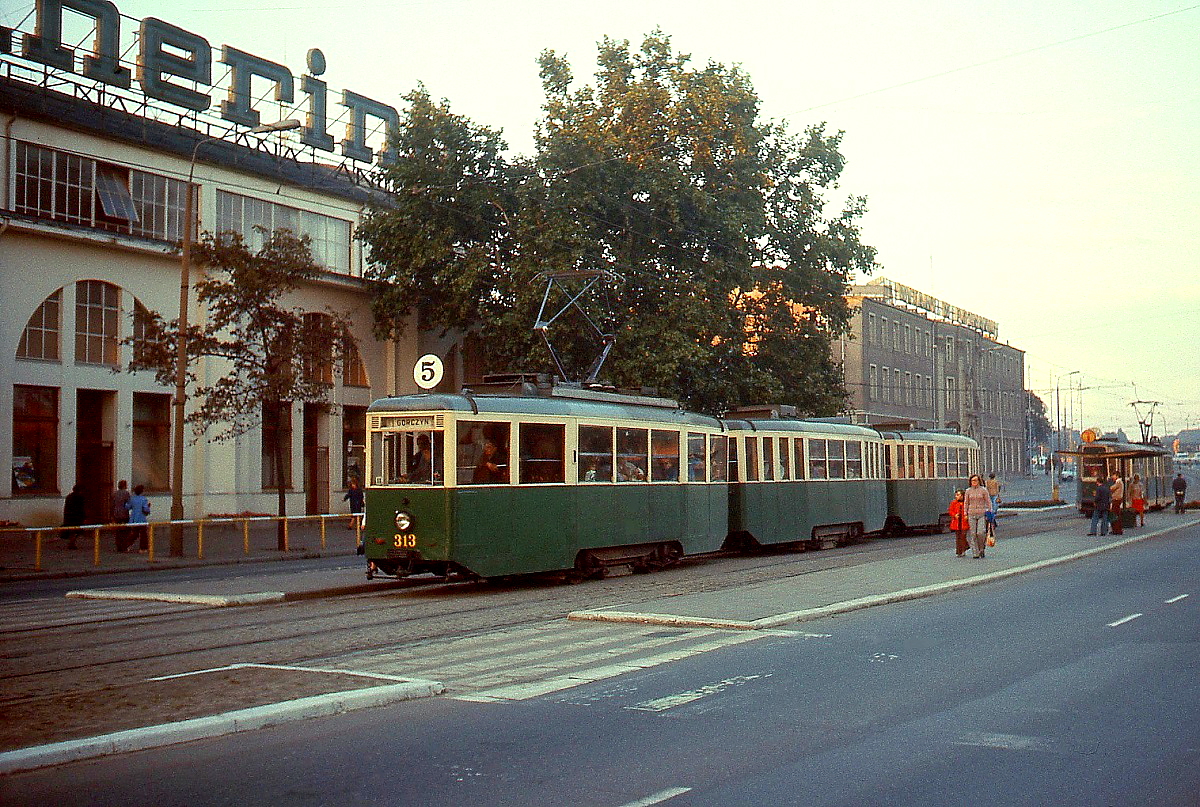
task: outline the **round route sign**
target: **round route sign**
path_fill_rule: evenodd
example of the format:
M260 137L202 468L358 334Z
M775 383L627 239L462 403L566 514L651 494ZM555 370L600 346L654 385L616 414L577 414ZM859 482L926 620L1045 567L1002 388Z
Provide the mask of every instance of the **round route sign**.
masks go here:
M441 358L434 354L426 354L418 359L414 367L413 376L416 383L421 389L432 389L440 383L444 374L444 368Z

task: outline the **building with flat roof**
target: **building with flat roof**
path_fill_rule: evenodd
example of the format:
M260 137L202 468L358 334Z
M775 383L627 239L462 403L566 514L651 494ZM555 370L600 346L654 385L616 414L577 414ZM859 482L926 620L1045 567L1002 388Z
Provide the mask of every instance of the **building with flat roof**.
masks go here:
M834 344L844 368L849 414L856 423L873 424L909 423L918 428L952 429L979 441L983 473L1023 474L1028 470L1024 352L997 340L997 323L881 277L868 284L852 286L848 301L853 313L850 335Z
M290 513L343 510L341 490L362 471L366 409L376 397L417 391L411 369L424 351L452 352L425 334L399 342L378 342L373 335L364 250L354 233L374 190L369 180L372 165L388 157L385 137L397 120L395 109L349 91L334 94L317 77L325 68L319 51L309 51L307 75L230 47L215 49L201 36L153 18L130 20L109 3L74 5L67 21L61 3L39 3L20 30L0 29L0 368L0 423L0 461L13 469L9 484L0 487L0 519L34 526L60 523L63 495L78 483L86 496L89 523L108 521L109 495L119 479L146 486L157 519L170 512L174 388L159 386L151 372L124 372L139 309L158 311L168 321L179 314L182 242L188 182L194 182L196 233L235 230L256 247L264 236L255 227L288 229L311 238L312 253L325 272L285 300L289 307L318 316L329 307L354 323L347 357L330 375L329 405L296 404L285 422L268 422L231 442L187 441L183 453L185 517L249 511L274 512L278 484L289 490ZM303 117L292 133L254 133L262 122ZM227 371L222 362L208 360L191 366L201 384ZM284 467L275 467L271 445L277 437L288 445ZM90 25L90 35L66 34L64 25ZM445 386L461 383L461 371L449 366ZM337 123L347 134L337 143L328 131ZM192 296L191 320L204 318ZM91 43L73 49L63 42Z

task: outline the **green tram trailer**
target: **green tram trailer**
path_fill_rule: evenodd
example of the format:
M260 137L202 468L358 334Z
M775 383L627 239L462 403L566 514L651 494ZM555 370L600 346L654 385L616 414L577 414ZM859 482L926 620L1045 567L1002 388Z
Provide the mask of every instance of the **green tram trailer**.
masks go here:
M904 431L882 431L885 448L884 464L887 481L887 511L886 535L907 532L943 532L949 529L950 519L948 509L956 490L967 488L971 468L978 468L979 449L976 440L953 432L908 430Z
M790 545L817 548L843 543L882 529L888 510L883 468L883 439L876 430L843 422L793 418L790 407L747 407L730 412L726 420L731 441L729 549L750 549L757 546Z
M728 438L722 421L682 410L676 402L649 396L596 392L580 387L519 382L503 391L408 395L377 400L368 410L366 513L364 546L369 578L376 572L399 575L427 572L489 578L558 570L582 576L602 575L607 566L627 565L638 571L668 565L684 555L711 552L721 548L728 527Z

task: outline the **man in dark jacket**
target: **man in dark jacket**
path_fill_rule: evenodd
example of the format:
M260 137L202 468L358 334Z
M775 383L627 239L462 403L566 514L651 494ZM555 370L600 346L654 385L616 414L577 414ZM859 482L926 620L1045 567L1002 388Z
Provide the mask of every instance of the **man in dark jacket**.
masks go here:
M64 534L68 541L68 549L76 549L78 530L69 528L85 524L85 499L80 485L76 484L64 500L63 519Z
M1097 524L1100 528L1099 535L1104 536L1108 534L1109 523L1108 518L1109 510L1112 502L1111 491L1105 478L1101 477L1098 481L1094 495L1090 531L1088 535L1093 536L1097 535Z
M1172 483L1172 489L1174 493L1175 501L1175 513L1180 514L1185 513L1184 500L1188 485L1186 480L1180 472Z

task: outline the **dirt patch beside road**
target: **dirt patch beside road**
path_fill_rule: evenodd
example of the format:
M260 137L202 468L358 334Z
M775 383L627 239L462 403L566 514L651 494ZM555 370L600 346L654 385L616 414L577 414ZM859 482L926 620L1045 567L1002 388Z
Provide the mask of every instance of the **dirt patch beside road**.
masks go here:
M87 738L118 731L213 715L305 697L378 686L394 682L345 674L250 667L239 667L156 681L143 680L117 683L104 688L0 702L0 752L67 740Z

